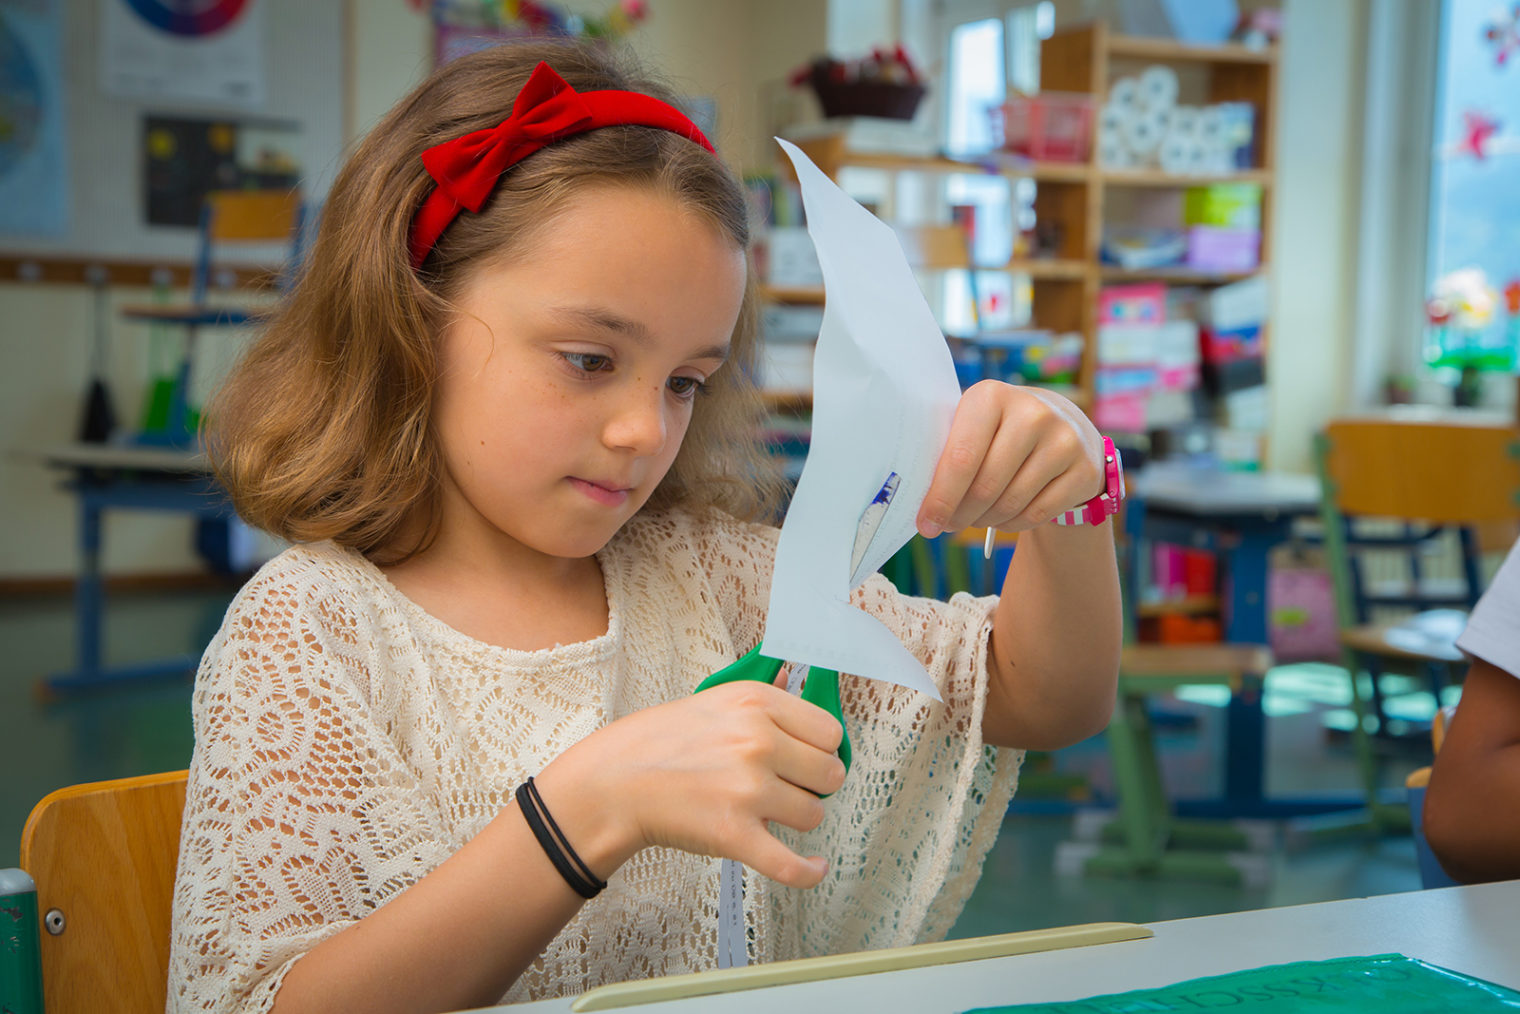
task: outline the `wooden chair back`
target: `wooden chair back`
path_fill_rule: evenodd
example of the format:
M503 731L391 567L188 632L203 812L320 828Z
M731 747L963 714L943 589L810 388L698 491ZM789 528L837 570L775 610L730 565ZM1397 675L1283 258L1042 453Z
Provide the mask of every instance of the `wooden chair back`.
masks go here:
M284 241L290 238L298 225L302 207L299 191L259 190L215 191L206 195L209 238L216 242L241 242Z
M1431 417L1397 416L1338 419L1327 424L1322 447L1327 496L1342 514L1403 519L1438 524L1473 524L1513 522L1520 510L1515 497L1520 490L1520 433L1512 423L1447 415Z
M44 1002L47 1014L63 1014L110 1009L126 1012L162 1012L166 1005L171 906L186 785L186 771L70 786L49 794L34 808L22 833L20 864L36 883Z

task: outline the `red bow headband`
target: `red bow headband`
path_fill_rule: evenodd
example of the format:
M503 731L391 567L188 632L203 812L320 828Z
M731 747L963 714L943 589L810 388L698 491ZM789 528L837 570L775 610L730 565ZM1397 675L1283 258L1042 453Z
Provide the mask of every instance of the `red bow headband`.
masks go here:
M636 92L607 90L578 93L546 63L540 61L515 101L511 115L496 127L479 130L432 147L422 154L422 162L437 185L420 207L412 223L409 248L413 267L418 269L445 229L461 211L478 212L507 168L555 141L605 126L634 125L653 127L679 134L713 152L713 146L692 121L674 107L658 99Z

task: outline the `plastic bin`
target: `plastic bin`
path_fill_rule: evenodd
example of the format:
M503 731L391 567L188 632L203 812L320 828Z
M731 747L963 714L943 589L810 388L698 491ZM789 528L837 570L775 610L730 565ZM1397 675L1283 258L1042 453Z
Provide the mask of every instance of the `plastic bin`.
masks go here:
M1045 92L1033 95L1016 95L991 110L994 136L1002 149L1037 161L1086 162L1090 154L1093 131L1094 104L1091 96L1075 93Z

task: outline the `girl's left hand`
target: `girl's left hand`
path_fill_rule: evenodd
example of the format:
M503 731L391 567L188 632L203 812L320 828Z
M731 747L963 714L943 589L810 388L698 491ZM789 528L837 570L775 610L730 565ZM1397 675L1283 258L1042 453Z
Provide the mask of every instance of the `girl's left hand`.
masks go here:
M984 380L967 390L958 404L951 430L917 520L918 531L926 537L970 527L994 527L1012 533L1046 523L1064 511L1077 507L1103 491L1105 481L1102 437L1087 416L1069 400L1048 390Z

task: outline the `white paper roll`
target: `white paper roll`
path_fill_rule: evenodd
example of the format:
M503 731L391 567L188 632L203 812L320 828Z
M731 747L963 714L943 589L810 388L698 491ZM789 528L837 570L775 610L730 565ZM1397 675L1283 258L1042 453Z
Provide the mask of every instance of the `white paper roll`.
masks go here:
M1135 166L1137 160L1121 137L1115 136L1100 137L1098 145L1099 164L1107 168L1131 168Z
M1157 159L1160 168L1171 173L1187 173L1192 171L1193 159L1193 151L1196 143L1191 137L1173 132L1167 135L1158 148Z
M1206 144L1212 145L1222 143L1225 130L1225 117L1223 111L1217 106L1209 106L1199 110L1197 125L1197 137Z
M1220 174L1232 172L1235 167L1233 163L1233 152L1220 142L1211 143L1199 142L1204 145L1203 165L1202 172Z
M1149 67L1142 73L1139 81L1140 99L1142 104L1151 109L1170 108L1176 104L1179 88L1177 74L1172 68L1164 65L1154 65Z
M1189 157L1189 167L1187 171L1196 174L1205 174L1212 171L1209 148L1200 141L1193 139L1190 144Z
M1098 130L1100 135L1106 132L1111 132L1116 135L1122 130L1122 125L1128 114L1128 108L1111 100L1100 109L1098 117Z
M1148 156L1156 150L1164 135L1159 114L1152 112L1134 112L1124 120L1122 129L1124 138L1130 149L1138 156Z
M1169 133L1188 138L1197 138L1200 120L1200 111L1197 107L1189 106L1177 106L1172 111Z
M1139 108L1139 82L1134 77L1121 77L1113 83L1110 93L1109 104L1125 110Z

